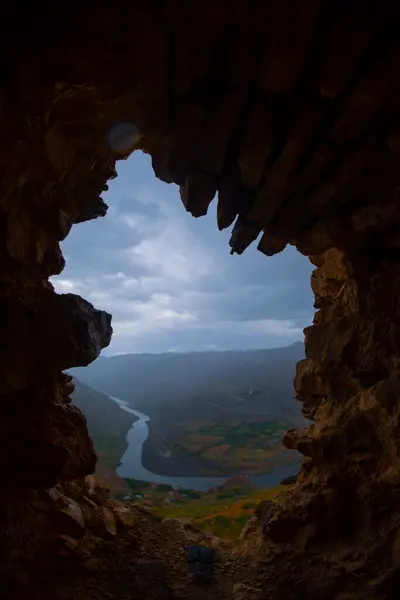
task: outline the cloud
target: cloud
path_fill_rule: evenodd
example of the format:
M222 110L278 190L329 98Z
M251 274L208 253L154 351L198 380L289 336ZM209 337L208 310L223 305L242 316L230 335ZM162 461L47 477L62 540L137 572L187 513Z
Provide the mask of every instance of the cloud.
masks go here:
M183 227L174 222L160 226L161 231L155 235L142 240L136 245L129 248L127 252L132 261L133 266L138 266L157 277L169 281L187 282L192 281L196 278L205 276L211 273L211 263L207 254L196 248L195 242Z
M265 347L285 345L301 338L303 329L312 320L312 298L309 281L311 266L308 260L290 248L274 258L267 258L251 247L241 256L229 256L229 231L217 232L215 213L195 221L182 207L176 186L161 183L155 178L146 155L136 153L126 161L120 162L118 178L110 182L110 189L104 197L110 208L106 218L77 225L62 245L67 265L61 276L51 279L58 293L73 292L82 295L95 305L113 314L114 337L106 353L176 351L210 349Z

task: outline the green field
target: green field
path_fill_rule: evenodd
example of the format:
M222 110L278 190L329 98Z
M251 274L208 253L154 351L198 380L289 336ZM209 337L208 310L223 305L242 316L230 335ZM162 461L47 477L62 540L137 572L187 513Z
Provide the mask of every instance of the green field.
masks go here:
M273 421L260 418L253 418L224 424L203 422L199 423L176 423L169 433L170 444L169 449L176 464L188 457L195 460L199 470L198 474L208 474L213 475L237 473L258 474L269 472L273 466L273 461L277 464L285 464L291 460L282 446L281 439L288 426L278 421Z
M238 537L247 520L252 516L257 505L263 500L269 500L276 501L286 486L278 486L264 490L253 490L249 487L239 487L229 490L219 489L204 493L183 489L175 490L169 485L156 485L145 482L135 481L126 479L126 482L132 493L132 501L148 508L157 514L166 518L193 519L202 530L211 532L219 537L232 538Z
M249 445L255 441L263 439L274 442L279 440L288 427L281 423L274 421L249 421L244 423L232 424L225 425L212 423L203 425L197 430L197 434L205 436L219 436L223 438L224 442L232 446L236 446Z
M263 435L268 435L276 432L285 430L285 425L277 421L248 421L244 423L239 423L236 425L228 425L213 423L207 424L200 427L199 426L198 433L210 435L216 435L231 436L234 438L238 436L240 437L245 436L254 438Z

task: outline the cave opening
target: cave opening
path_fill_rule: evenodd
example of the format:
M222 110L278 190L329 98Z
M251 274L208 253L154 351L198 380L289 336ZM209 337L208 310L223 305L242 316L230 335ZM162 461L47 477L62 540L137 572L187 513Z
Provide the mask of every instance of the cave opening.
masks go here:
M284 594L289 598L395 598L399 577L400 485L399 434L399 270L400 52L397 9L392 2L280 1L253 5L244 2L204 1L193 10L186 1L156 1L145 4L137 2L89 7L53 3L44 14L8 6L3 21L0 111L1 209L1 381L2 409L0 466L4 477L0 516L2 593L11 600L25 598L28 585L31 597L70 599L83 590L84 598L167 597L170 591L154 562L156 555L172 580L168 585L188 598L193 587L178 558L189 535L182 524L148 520L142 512L131 519L121 506L104 501L104 493L90 476L97 460L84 418L71 401L71 382L62 371L93 362L111 340L110 316L75 294L56 294L49 278L61 273L65 263L59 246L74 225L105 215L106 207L101 195L114 171L116 156L107 137L114 123L134 123L140 135L138 146L149 154L157 178L178 184L184 208L194 216L203 216L217 194L217 226L222 229L232 226L231 250L241 255L257 240L260 252L270 257L292 244L316 266L310 279L317 309L312 326L305 328L305 358L297 366L295 390L311 426L287 431L285 445L302 453L304 463L295 486L273 507L264 505L262 528L257 516L228 554L220 547L223 560L213 591L222 598ZM115 544L116 520L121 534Z
M108 206L107 218L79 223L60 244L66 264L61 274L50 278L58 293L75 293L113 314L113 337L110 346L104 349L105 353L186 351L203 350L231 350L285 346L303 339L303 328L311 324L313 297L309 285L312 267L307 259L291 247L267 260L252 246L244 255L230 258L227 249L231 235L230 227L218 234L211 219L216 216L216 200L208 208L208 219L194 219L182 210L178 187L155 179L150 156L138 151L118 163L115 176L108 183L102 198ZM177 339L146 341L146 336L153 337L149 324L140 332L137 321L141 317L153 322L155 329L173 329ZM195 337L180 340L180 322L187 328L194 322ZM130 346L122 340L124 334L132 336ZM219 324L221 328L220 341L215 333ZM212 314L212 298L218 314Z
M296 362L305 357L302 347L304 327L310 324L312 299L309 283L311 265L307 259L291 247L267 261L253 246L242 257L230 256L227 250L230 234L229 228L220 235L209 218L216 217L216 202L210 203L208 219L195 220L181 209L178 186L163 183L154 178L150 157L138 151L117 164L117 177L113 177L102 196L108 207L107 218L78 224L60 245L67 264L61 274L51 279L57 293L77 294L112 314L113 335L110 346L104 349L106 356L126 356L126 366L109 363L109 372L103 358L87 367L67 371L76 378L72 400L85 414L98 457L96 472L108 479L112 495L128 499L130 490L116 472L132 480L152 476L137 465L136 452L124 444L130 425L131 408L151 414L150 439L146 442L144 456L155 468L157 482L165 469L165 483L199 487L204 491L223 484L224 477L238 477L245 489L273 486L298 473L300 455L281 446L282 432L289 427L306 425L299 402L294 399L293 382ZM182 360L181 354L187 354L186 381L178 390L179 369L171 363L171 379L165 379L163 361ZM127 402L130 407L125 419L105 405L106 395L119 396L123 411ZM159 355L159 363L142 367L136 378L129 377L137 361L144 358L147 353ZM219 427L224 436L212 445L203 429ZM196 456L192 456L192 438L197 436ZM133 430L128 436L132 447L136 439ZM218 467L218 456L223 462L224 468ZM196 361L189 364L194 351ZM193 369L202 375L188 374ZM137 483L134 496L139 497ZM160 386L153 385L160 378Z

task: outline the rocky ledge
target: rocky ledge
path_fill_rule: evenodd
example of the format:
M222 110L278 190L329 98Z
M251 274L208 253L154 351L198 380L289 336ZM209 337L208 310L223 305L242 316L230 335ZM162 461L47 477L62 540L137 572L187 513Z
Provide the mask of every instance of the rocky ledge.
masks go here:
M376 577L371 583L367 575L372 552L358 546L336 547L333 553L328 550L321 555L318 549L308 548L306 557L301 553L294 554L287 540L291 524L278 516L282 508L271 502L262 502L245 527L239 541L222 539L201 531L192 520L162 519L134 503L109 500L107 483L91 476L31 494L24 506L15 504L14 514L1 515L8 523L13 520L13 527L6 533L10 541L6 556L3 552L0 574L3 598L10 600L25 600L28 585L30 600L206 600L216 598L223 600L285 600L315 598L357 598L390 598L385 595L372 595L388 588L393 582L385 576ZM26 518L22 526L12 517L23 510ZM272 530L279 543L270 536Z

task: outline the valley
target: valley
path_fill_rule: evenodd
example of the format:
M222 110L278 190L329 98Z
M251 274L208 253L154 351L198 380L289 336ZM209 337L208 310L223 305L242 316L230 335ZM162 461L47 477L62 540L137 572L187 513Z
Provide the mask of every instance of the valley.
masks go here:
M104 394L117 397L134 409L141 411L149 416L148 433L143 445L142 458L143 466L153 473L182 477L230 476L235 473L255 475L269 472L280 466L298 462L298 454L284 449L279 441L287 428L305 425L299 403L293 399L293 380L296 363L304 357L303 344L299 342L288 347L264 350L123 355L108 358L102 357L87 367L72 369L70 373Z
M298 403L293 398L292 383L296 361L303 359L303 344L295 344L289 347L263 351L198 353L158 355L126 355L100 359L88 367L71 370L75 380L73 400L84 412L98 455L97 473L106 478L113 497L138 504L161 516L194 520L201 530L222 537L236 537L259 503L264 500L276 500L285 487L281 482L299 471L299 455L295 452L286 450L281 443L282 436L289 427L302 425L304 421Z
M143 447L143 462L149 470L170 475L183 476L189 472L196 476L230 476L234 473L239 473L256 475L270 472L278 465L289 464L298 458L293 453L283 448L280 442L283 434L289 426L283 422L267 420L263 417L237 417L218 422L188 421L176 422L162 428L157 420L155 425L149 422L149 436Z
M169 485L157 484L141 481L125 480L129 489L129 493L118 497L122 500L130 500L142 505L155 514L167 518L174 518L193 521L201 530L223 538L237 538L248 520L253 516L256 509L260 502L267 500L275 502L285 489L283 485L274 486L264 490L256 489L246 477L238 477L227 481L224 485L206 492L200 492L187 489L176 489Z
M93 440L98 457L96 469L96 474L107 479L113 495L123 492L127 489L124 481L118 476L116 471L127 446L126 436L136 417L123 411L105 395L95 389L88 386L75 377L74 381L75 389L72 395L72 399L75 405L82 410L87 420L89 432Z

